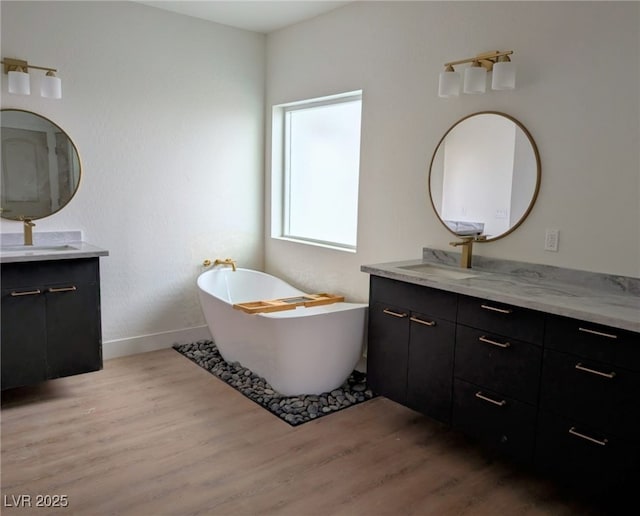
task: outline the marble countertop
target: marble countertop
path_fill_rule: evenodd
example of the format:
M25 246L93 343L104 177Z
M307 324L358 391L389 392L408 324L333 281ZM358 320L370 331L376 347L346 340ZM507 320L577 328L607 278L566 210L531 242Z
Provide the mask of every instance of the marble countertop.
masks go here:
M374 275L513 305L628 330L640 332L640 278L604 274L514 261L484 258L475 255L472 269L463 269L458 266L460 254L425 247L422 260L402 261L361 266L361 271ZM443 274L432 274L404 268L429 264L443 270ZM468 273L470 277L447 277L448 273L452 276Z
M8 263L87 258L110 255L108 251L88 243L82 240L82 235L80 231L66 231L64 232L42 232L33 234L34 245L26 247L23 243L23 236L21 233L1 234L0 263Z

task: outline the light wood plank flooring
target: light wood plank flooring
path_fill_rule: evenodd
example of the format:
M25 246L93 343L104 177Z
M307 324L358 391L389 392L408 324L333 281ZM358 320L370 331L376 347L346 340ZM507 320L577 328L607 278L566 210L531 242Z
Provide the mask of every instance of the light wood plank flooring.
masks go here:
M56 380L38 386L3 392L1 416L2 514L155 515L410 515L579 515L596 513L553 486L491 459L455 433L387 399L378 398L294 428L284 423L172 349L108 360L103 371ZM19 494L31 495L34 506L36 495L67 495L69 504L66 509L18 508L12 503Z

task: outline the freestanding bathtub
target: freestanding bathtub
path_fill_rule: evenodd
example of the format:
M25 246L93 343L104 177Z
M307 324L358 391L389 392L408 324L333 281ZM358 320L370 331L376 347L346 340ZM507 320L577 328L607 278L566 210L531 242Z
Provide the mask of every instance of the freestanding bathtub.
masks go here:
M267 313L249 314L233 308L232 304L299 296L305 294L277 277L247 269L215 268L204 272L198 277L197 282L201 306L214 341L224 359L229 362L236 361L267 380L276 391L285 396L326 393L339 387L349 376L361 356L364 334L367 305L343 302L313 307Z

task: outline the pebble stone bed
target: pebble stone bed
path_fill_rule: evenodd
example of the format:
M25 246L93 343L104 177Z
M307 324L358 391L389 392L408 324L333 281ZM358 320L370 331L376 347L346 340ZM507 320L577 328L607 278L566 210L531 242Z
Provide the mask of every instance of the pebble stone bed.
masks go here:
M214 343L208 339L188 344L174 344L174 349L214 375L230 385L250 399L291 425L296 426L365 401L371 399L375 396L366 384L366 375L358 371L354 371L341 387L330 392L317 395L284 396L275 391L264 378L257 375L237 362L229 363L223 359Z

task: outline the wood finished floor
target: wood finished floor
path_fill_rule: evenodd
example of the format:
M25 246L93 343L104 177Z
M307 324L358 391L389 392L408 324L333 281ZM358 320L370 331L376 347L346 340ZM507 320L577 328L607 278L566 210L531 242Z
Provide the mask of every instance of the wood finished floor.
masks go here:
M554 486L491 459L455 433L418 414L381 397L296 427L290 427L175 351L163 350L106 361L104 370L3 393L1 415L2 514L155 515L439 515L580 515L596 513ZM21 494L38 495L68 495L69 506L65 509L9 507L13 496Z

